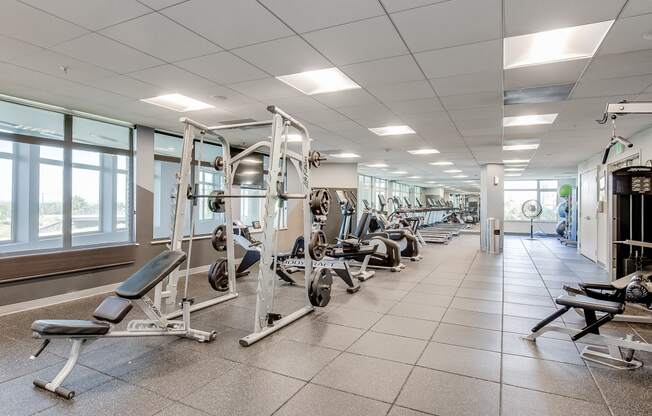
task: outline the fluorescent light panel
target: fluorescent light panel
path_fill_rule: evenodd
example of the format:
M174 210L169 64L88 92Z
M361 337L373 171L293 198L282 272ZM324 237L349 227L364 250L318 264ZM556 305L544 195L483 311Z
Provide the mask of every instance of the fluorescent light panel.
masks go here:
M415 134L415 131L407 125L396 125L392 126L388 126L371 128L368 129L375 134L381 136L400 135Z
M408 177L408 179L419 179L422 177L420 176L412 176Z
M448 169L450 170L445 170L442 172L447 173L461 173L462 171L463 170L455 169Z
M375 168L386 168L390 165L388 165L384 163L376 163L374 164L369 164L365 165L368 167Z
M431 162L428 164L435 166L448 166L453 165L453 162L447 161L441 161L437 162Z
M502 161L505 164L517 164L528 163L531 161L528 159L507 159Z
M555 120L557 116L557 113L551 114L530 115L503 117L503 126L508 127L525 126L547 124L552 124Z
M504 171L507 172L518 172L523 171L526 169L522 168L505 168Z
M428 148L426 149L408 150L407 152L414 155L424 155L435 154L439 153L439 151L433 148Z
M336 67L324 69L310 71L280 76L276 77L277 79L307 95L312 95L330 92L362 88Z
M403 174L407 174L409 172L405 171L401 171L400 170L391 172L393 174L399 174L399 175Z
M187 112L215 108L213 105L176 93L149 98L139 100L144 102L178 112Z
M520 144L516 145L504 145L503 148L504 151L512 151L529 150L533 150L538 149L539 145L540 144Z
M343 153L330 154L331 157L338 158L358 158L360 157L358 154L346 152L341 152Z
M602 22L553 30L505 38L504 42L504 69L510 69L572 60L589 58L593 56L613 23L613 20Z
M504 175L504 176L509 177L520 177L521 175L521 173L507 173L505 174Z
M504 105L523 104L529 104L553 102L562 101L568 98L571 91L575 84L570 84L554 85L539 87L517 89L515 90L508 90L504 92Z
M466 178L469 176L465 175L454 175L453 178Z

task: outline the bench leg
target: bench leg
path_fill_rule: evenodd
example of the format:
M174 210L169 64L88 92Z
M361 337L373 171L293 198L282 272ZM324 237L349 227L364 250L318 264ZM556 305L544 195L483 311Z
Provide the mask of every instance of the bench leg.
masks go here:
M565 306L555 311L553 314L552 314L538 323L535 327L531 329L532 332L526 339L533 341L540 335L539 331L568 311L571 307Z
M71 399L75 396L75 392L60 386L68 376L78 361L81 351L85 339L76 338L72 340L72 347L67 362L51 382L39 379L34 379L33 384L38 387L52 392L66 399Z

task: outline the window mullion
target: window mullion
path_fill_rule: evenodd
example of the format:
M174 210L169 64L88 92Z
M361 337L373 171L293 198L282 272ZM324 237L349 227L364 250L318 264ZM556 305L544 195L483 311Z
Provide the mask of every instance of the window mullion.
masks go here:
M72 158L73 124L73 120L71 115L64 115L64 140L63 163L63 222L62 227L63 247L67 249L72 247Z

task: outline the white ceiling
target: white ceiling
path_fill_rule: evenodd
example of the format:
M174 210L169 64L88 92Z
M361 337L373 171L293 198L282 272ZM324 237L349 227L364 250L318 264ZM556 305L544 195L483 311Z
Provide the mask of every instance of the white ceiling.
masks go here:
M648 0L329 0L121 0L61 0L4 0L0 24L0 93L26 98L168 130L180 130L178 113L143 103L138 100L175 91L213 104L217 108L193 113L189 116L207 124L243 118L267 119L266 105L276 104L309 125L317 149L359 153L361 163L388 163L388 171L366 168L366 172L391 177L390 171L403 170L422 178L414 183L433 181L455 183L445 171L449 166L430 166L428 162L450 160L471 179L478 177L480 164L510 158L533 158L524 176L551 176L573 174L577 163L600 151L610 132L595 123L608 100L649 98L652 93L652 42L642 35L652 31L652 2ZM502 66L502 38L510 36L617 19L594 58L503 71ZM337 66L363 89L307 96L275 79L275 76ZM554 103L502 106L502 90L578 82L568 100ZM535 113L560 113L553 125L502 129L502 116ZM390 124L409 124L418 134L411 136L377 137L366 129ZM502 141L540 139L538 151L502 152ZM643 116L619 120L619 135L630 135L652 123ZM440 155L414 156L405 151L423 147L437 147Z

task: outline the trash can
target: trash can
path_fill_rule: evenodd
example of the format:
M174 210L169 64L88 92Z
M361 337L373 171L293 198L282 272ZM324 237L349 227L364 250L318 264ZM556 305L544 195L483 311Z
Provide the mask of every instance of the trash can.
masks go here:
M486 244L487 252L491 254L499 254L502 252L501 241L501 234L500 221L495 218L488 218L486 222Z

